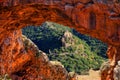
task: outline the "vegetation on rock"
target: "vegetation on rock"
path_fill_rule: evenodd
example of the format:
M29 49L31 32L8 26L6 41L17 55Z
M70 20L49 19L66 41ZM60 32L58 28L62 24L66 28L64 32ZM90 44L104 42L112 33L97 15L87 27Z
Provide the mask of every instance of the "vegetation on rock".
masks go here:
M77 72L79 74L87 74L87 73L91 68L94 69L99 69L102 63L106 60L107 56L106 55L107 45L102 42L101 41L91 37L87 35L84 35L79 33L73 29L71 29L62 25L50 22L45 22L40 26L36 27L32 26L29 26L23 29L23 34L27 36L29 38L38 46L40 50L44 51L48 56L50 60L55 61L57 60L58 61L62 63L66 69L70 72Z

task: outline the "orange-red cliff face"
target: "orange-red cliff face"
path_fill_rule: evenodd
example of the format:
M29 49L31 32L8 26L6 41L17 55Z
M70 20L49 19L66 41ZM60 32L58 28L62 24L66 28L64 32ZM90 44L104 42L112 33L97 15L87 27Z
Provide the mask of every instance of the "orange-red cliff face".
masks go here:
M119 0L3 0L1 1L0 2L0 50L1 56L0 54L1 61L0 65L1 69L1 73L3 74L6 72L11 74L15 74L17 75L18 73L25 72L27 77L31 75L35 78L37 75L36 69L39 69L38 67L42 67L40 71L38 70L38 74L39 73L47 79L47 77L51 77L51 80L52 80L52 71L54 71L54 74L59 74L57 75L55 76L59 77L63 76L65 78L61 80L65 80L66 76L66 74L60 74L57 73L59 69L57 68L51 68L49 64L44 62L42 62L41 58L38 58L34 57L35 53L34 50L27 49L27 52L25 49L24 42L21 38L21 34L20 29L28 25L39 25L44 22L47 21L52 21L60 23L74 28L80 32L86 34L88 34L101 40L105 42L109 45L108 51L107 53L110 60L110 65L111 67L106 71L102 73L101 78L103 80L113 80L112 78L113 73L113 69L117 61L120 60L120 55L119 57L120 51L120 5ZM11 64L8 62L10 60ZM40 4L35 4L38 3ZM4 7L7 6L9 7Z
M58 65L55 66L50 63L49 60L45 54L37 48L37 47L32 41L28 39L24 36L23 37L20 30L11 30L6 32L5 33L0 35L0 67L0 74L9 74L13 80L24 80L22 79L31 80L63 80L67 80L68 77L67 72L63 67Z

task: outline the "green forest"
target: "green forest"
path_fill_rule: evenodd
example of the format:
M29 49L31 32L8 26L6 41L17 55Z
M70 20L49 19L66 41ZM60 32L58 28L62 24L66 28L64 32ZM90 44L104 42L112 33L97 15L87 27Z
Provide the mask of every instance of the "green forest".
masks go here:
M90 69L99 70L100 67L103 62L107 60L106 52L107 48L107 45L99 40L91 37L87 35L84 35L78 32L74 29L72 29L66 26L61 25L56 23L50 22L46 22L39 26L28 26L22 29L23 34L27 36L29 38L38 46L40 50L44 51L48 56L51 61L58 61L62 63L69 73L70 72L75 72L79 74L87 74L88 70Z

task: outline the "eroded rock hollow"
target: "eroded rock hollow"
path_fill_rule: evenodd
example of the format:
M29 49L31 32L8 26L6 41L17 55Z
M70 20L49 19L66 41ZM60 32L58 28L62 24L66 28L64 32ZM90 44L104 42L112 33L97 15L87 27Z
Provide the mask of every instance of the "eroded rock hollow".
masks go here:
M0 74L6 74L6 73L10 74L12 78L19 78L31 80L34 78L34 79L45 80L49 79L52 80L67 80L68 76L66 70L60 66L54 66L50 64L47 58L44 54L44 53L39 51L36 46L33 46L33 43L22 35L21 30L24 27L30 25L39 25L44 22L47 21L51 21L59 23L74 28L78 31L84 34L88 34L93 37L97 38L108 44L109 46L107 53L109 59L109 63L110 67L106 70L104 70L101 74L101 80L113 80L113 70L116 65L117 61L119 61L120 59L120 1L118 0L0 0ZM40 55L40 58L36 57L36 55ZM18 75L19 73L23 75Z

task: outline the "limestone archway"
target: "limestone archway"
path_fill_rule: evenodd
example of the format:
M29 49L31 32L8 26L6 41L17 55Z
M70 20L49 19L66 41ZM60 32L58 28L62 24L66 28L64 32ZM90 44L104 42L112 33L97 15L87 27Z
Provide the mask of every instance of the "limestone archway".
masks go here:
M112 71L117 61L120 60L120 56L118 56L120 52L120 28L119 30L120 24L120 19L119 15L120 13L119 8L120 10L119 5L116 5L120 3L111 4L114 6L105 5L96 1L88 0L83 1L79 0L75 1L71 0L70 1L62 0L63 1L49 0L51 1L44 0L36 1L38 0L32 1L32 0L27 2L27 0L25 1L20 2L18 1L15 2L11 0L9 1L1 2L0 11L0 45L4 45L4 41L6 37L11 36L13 35L8 33L20 34L18 35L20 36L21 34L20 29L28 25L39 25L44 22L47 21L51 21L59 23L74 28L78 31L84 34L88 34L93 37L95 37L101 40L106 43L110 46L108 50L108 56L111 62L110 74L106 73L107 75L101 80L106 80L109 78L113 79L112 78ZM93 17L94 18L93 21L94 22L90 21ZM111 10L113 10L114 14L111 13ZM110 9L110 12L109 10L107 11L106 9ZM35 4L38 2L39 2L39 4ZM31 3L32 4L27 4L27 3ZM94 27L95 28L90 28L90 27ZM2 50L2 46L0 49ZM95 25L94 23L95 21Z

